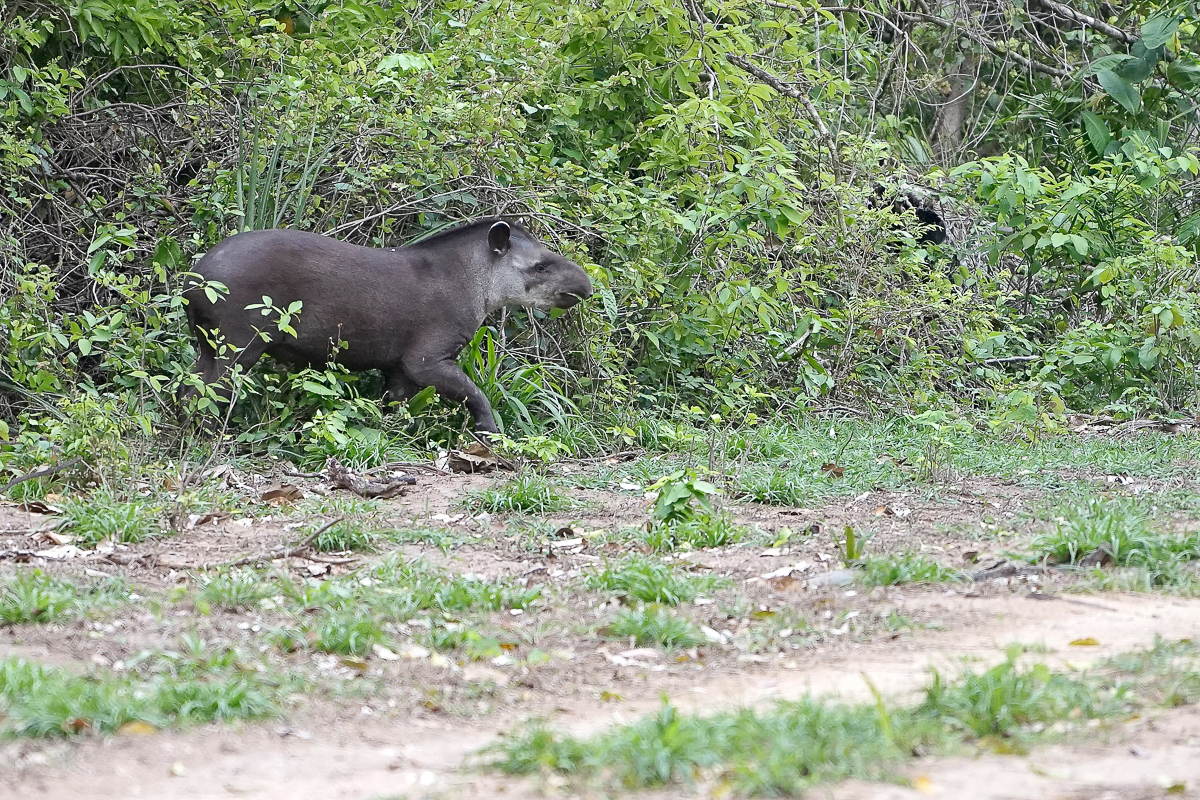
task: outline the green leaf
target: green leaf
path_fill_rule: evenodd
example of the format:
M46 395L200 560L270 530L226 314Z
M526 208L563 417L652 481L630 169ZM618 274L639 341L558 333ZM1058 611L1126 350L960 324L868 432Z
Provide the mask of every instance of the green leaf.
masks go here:
M1155 50L1164 45L1173 37L1182 19L1179 15L1170 17L1156 17L1147 21L1142 25L1140 43L1149 50Z
M1085 131L1092 146L1097 154L1103 156L1105 149L1112 140L1111 132L1106 123L1095 114L1089 111L1083 111L1082 116Z
M1167 79L1173 84L1177 84L1184 88L1194 88L1200 85L1200 65L1181 57L1168 64L1166 70Z
M339 392L324 385L310 380L306 380L302 382L302 388L306 391L315 394L328 397L335 397L339 396Z
M1135 56L1125 63L1115 71L1119 76L1132 83L1139 83L1147 78L1152 74L1159 59L1159 53L1155 51L1147 51L1138 44L1132 48Z
M1108 94L1130 113L1137 113L1141 106L1141 95L1135 87L1110 70L1096 70L1096 76L1102 86Z
M398 53L383 57L376 68L376 72L388 72L396 70L405 71L415 71L424 70L430 68L430 63L426 56L416 53Z

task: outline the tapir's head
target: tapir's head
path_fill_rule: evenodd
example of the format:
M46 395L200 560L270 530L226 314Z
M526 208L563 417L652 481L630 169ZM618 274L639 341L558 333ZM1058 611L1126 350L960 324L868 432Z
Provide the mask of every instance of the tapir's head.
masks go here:
M546 310L570 307L594 294L588 275L574 262L546 248L518 223L498 219L487 229L487 244L493 272L493 291L489 311L509 303Z

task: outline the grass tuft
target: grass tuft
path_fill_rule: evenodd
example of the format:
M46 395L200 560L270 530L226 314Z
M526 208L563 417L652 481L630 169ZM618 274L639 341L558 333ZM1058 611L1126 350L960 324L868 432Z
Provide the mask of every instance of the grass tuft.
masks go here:
M567 510L576 506L576 502L560 492L556 484L535 473L527 472L500 486L473 493L468 497L467 506L476 512L542 514Z
M729 515L720 512L710 515L705 515L692 519L673 522L649 522L641 537L650 548L657 552L669 552L679 549L703 549L727 546L739 542L743 537L744 529L733 520Z
M707 641L702 631L690 621L673 613L669 609L657 604L650 604L631 609L623 609L614 621L600 632L605 638L617 641L634 641L636 645L644 647L655 646L668 650L682 649L701 645Z
M1060 563L1073 564L1103 548L1116 566L1135 568L1144 573L1145 582L1151 587L1168 587L1195 583L1196 576L1188 573L1185 564L1200 559L1200 532L1193 532L1183 536L1172 536L1155 529L1146 511L1131 501L1088 498L1082 503L1068 509L1065 519L1059 522L1053 532L1037 537L1031 545L1037 556Z
M691 575L653 559L638 554L617 565L609 564L602 570L588 574L587 587L592 590L624 595L648 603L657 603L674 606L682 602L689 602L699 595L712 593L724 582L713 576L699 576Z
M230 611L243 611L256 607L262 599L276 594L279 590L274 584L266 580L261 573L250 569L235 569L221 572L205 581L197 599L209 606Z
M94 546L104 540L123 543L137 543L161 530L158 510L146 500L135 497L124 499L110 489L100 488L85 496L71 497L63 501L63 516L78 544L83 547Z
M963 573L926 558L919 554L908 552L894 556L870 556L863 560L862 564L864 571L860 578L861 583L868 587L885 586L914 583L944 583L964 580Z
M115 579L85 587L51 576L38 569L20 571L14 576L0 580L0 622L11 624L51 622L60 619L81 616L100 606L115 602L126 593L125 583Z

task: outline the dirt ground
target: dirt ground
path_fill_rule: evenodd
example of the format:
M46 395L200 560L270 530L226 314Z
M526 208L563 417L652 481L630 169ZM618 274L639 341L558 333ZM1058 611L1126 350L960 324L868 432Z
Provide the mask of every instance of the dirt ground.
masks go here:
M363 675L322 653L280 655L281 665L308 672L316 683L371 681L359 692L313 693L277 721L81 739L0 741L0 797L348 798L569 796L582 790L558 778L512 779L478 769L477 751L524 720L541 717L560 730L583 736L652 712L666 696L681 709L700 712L814 695L869 702L871 684L894 703L915 697L933 668L950 675L1000 662L1014 642L1029 646L1027 657L1065 670L1167 639L1200 638L1200 601L1162 596L1062 592L1072 578L1054 570L1003 570L967 583L865 589L838 579L839 561L829 533L850 525L871 535L871 553L916 551L947 565L978 572L1006 564L1007 548L1042 529L1029 509L1045 498L1041 490L983 477L945 485L936 492L864 492L812 509L736 503L729 510L755 534L737 545L677 554L680 568L729 580L724 599L682 605L688 616L719 634L721 643L676 658L600 638L580 624L609 614L615 602L578 588L580 575L630 548L619 539L574 534L636 527L646 519L647 503L640 490L611 486L570 491L585 507L541 519L544 541L513 516L464 514L460 501L471 491L504 483L509 475L434 475L425 471L407 494L379 504L376 523L399 528L437 528L454 540L448 548L419 542L397 545L408 558L420 557L449 571L546 585L553 600L523 614L497 614L495 624L552 655L542 667L421 657L370 661ZM917 798L1200 798L1200 707L1190 706L1151 714L1024 755L918 759L906 769L907 785L849 782L812 791L811 797L850 800ZM297 525L332 515L264 505L252 515L238 512L169 537L69 554L29 555L0 561L0 575L34 566L72 579L122 574L137 594L155 598L191 583L202 568L272 551L297 540ZM253 645L268 620L256 611L197 616L133 603L103 617L42 625L0 626L0 658L11 655L79 670L114 664L146 648L167 647L182 633L201 626L211 640ZM49 550L31 537L56 517L0 505L0 552ZM309 579L348 573L379 555L350 555L346 558L276 560L276 568ZM232 476L250 497L285 479L307 493L327 491L316 479ZM793 640L778 627L790 619L805 620L805 636ZM784 528L808 533L775 547ZM560 477L568 483L591 468L583 465ZM705 793L701 786L654 796ZM1079 480L1103 484L1105 476L1080 474Z

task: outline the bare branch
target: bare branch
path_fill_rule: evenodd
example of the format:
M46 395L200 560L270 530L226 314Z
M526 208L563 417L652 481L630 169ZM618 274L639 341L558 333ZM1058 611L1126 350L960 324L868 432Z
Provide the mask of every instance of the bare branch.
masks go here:
M726 53L725 57L727 61L753 76L781 94L799 101L802 105L816 127L820 139L830 139L831 135L810 98L803 92L767 71L755 65L743 56Z
M1132 44L1137 41L1138 37L1106 22L1087 15L1055 0L1035 0L1036 3L1062 17L1076 22L1093 29L1109 37L1127 44Z
M1030 59L1004 47L978 33L967 28L960 28L960 32L968 38L987 49L998 57L1008 59L1029 69L1056 77L1069 78L1072 74L1064 69L1038 61ZM948 30L956 27L953 22L934 16L921 13L907 12L897 12L902 19L914 22L926 22Z

